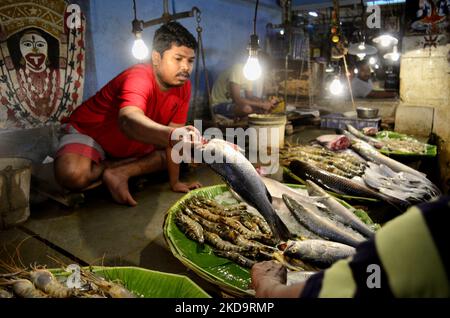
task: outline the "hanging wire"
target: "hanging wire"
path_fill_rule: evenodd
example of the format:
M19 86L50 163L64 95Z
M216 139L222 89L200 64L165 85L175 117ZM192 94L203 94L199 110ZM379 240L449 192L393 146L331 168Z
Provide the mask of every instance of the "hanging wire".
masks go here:
M137 20L137 15L136 2L137 1L133 0L133 5L134 15L134 19Z
M253 34L256 34L256 25L257 13L259 2L259 0L256 0L255 11L253 23Z

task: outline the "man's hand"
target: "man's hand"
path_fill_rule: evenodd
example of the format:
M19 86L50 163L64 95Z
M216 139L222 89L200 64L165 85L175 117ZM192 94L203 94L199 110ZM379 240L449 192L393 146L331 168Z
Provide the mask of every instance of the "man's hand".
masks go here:
M199 146L204 142L204 140L199 130L193 126L190 125L182 127L176 128L175 127L172 131L170 135L169 146L172 147L176 144L180 142L193 144L194 147Z
M181 192L186 193L193 189L197 189L203 186L198 182L194 182L189 184L187 183L177 182L170 186L174 192Z
M257 297L268 297L270 294L270 290L273 289L277 285L282 285L286 284L287 278L287 271L285 267L279 263L275 261L264 261L266 262L261 262L254 265L251 270L251 277L252 281L251 285L254 289Z

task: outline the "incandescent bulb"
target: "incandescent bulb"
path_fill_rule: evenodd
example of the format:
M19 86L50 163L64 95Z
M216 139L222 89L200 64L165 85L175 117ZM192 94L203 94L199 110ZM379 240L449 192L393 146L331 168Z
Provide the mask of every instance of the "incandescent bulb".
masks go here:
M262 71L259 62L258 58L255 56L249 56L249 57L243 69L244 75L246 79L253 81L253 80L257 80L261 75Z
M139 37L137 36L136 40L134 42L132 49L132 53L135 58L140 60L144 60L148 55L149 51L143 40Z
M370 57L369 60L369 64L374 65L376 62L376 58L372 57Z
M357 55L360 60L363 60L366 55L365 53L360 53L358 54Z
M331 94L335 95L339 95L341 94L343 90L343 86L340 80L336 77L331 83L329 87Z

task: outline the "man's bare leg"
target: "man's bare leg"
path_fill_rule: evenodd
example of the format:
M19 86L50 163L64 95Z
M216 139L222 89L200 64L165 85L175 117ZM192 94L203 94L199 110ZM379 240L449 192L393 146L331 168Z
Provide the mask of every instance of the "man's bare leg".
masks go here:
M71 153L67 153L55 159L54 166L55 177L58 183L65 188L79 191L91 185L91 184L99 179L104 169L104 165L93 162L90 158L77 154Z
M167 166L166 161L165 151L160 151L158 150L145 157L133 161L115 165L105 168L103 175L103 181L108 188L115 201L122 204L126 204L134 206L138 203L134 200L129 191L128 182L129 178L132 177L158 171L165 170Z

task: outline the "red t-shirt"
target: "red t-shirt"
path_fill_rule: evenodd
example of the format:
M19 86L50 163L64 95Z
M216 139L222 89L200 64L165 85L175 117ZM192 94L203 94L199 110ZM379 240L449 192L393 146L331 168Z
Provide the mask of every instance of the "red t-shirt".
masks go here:
M118 111L125 106L136 106L143 110L147 117L160 124L167 125L172 122L178 124L185 124L188 111L191 85L188 80L182 87L172 88L166 91L161 91L156 81L152 66L148 64L137 64L127 69L112 80L93 96L87 100L72 113L68 121L72 125L80 132L90 136L101 145L105 152L114 157L122 158L127 157L138 157L150 153L155 149L154 145L146 144L130 139L120 131L118 123Z

